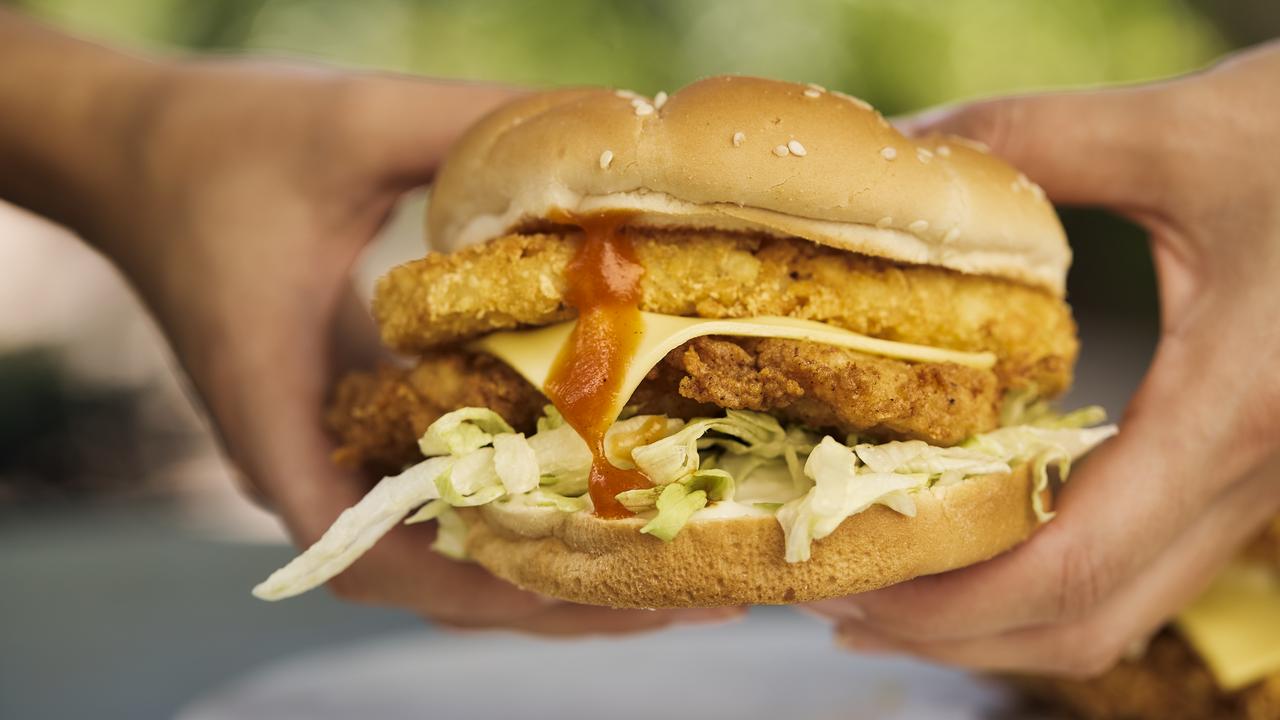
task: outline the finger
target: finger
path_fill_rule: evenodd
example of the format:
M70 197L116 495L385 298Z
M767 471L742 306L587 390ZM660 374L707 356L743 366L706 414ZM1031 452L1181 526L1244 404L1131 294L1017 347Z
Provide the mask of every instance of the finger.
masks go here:
M906 640L891 635L867 620L843 620L837 630L838 641L846 647L871 652L899 652L976 670L1029 672L1091 677L1108 669L1138 644L1143 642L1174 614L1201 593L1218 569L1280 508L1280 470L1273 468L1232 489L1155 561L1149 569L1089 615L1075 622L1035 627L986 637L949 641Z
M1086 615L1129 578L1139 572L1232 482L1260 460L1236 451L1236 437L1206 425L1202 409L1223 402L1219 380L1206 374L1192 379L1163 368L1151 374L1136 399L1118 437L1096 450L1071 477L1063 492L1057 516L1021 546L986 563L825 604L819 608L838 617L863 617L890 634L908 639L933 640L981 637L1040 624L1067 621ZM1157 358L1157 367L1206 368L1166 354L1182 352L1174 347ZM1194 452L1186 444L1194 440Z
M935 134L953 135L978 141L1038 182L1053 201L1068 204L1096 204L1117 207L1149 208L1166 199L1160 189L1169 186L1170 172L1180 171L1174 157L1179 146L1176 134L1168 129L1174 114L1165 85L1134 88L1010 97L933 110L914 117L901 119L896 123L903 131L916 136Z
M434 80L392 75L369 76L360 85L359 97L351 103L355 118L352 122L353 141L366 148L370 174L377 178L390 181L400 190L423 184L431 178L446 152L462 134L480 119L501 105L527 92L515 87L485 83Z
M381 343L378 330L367 303L361 299L353 286L349 284L338 300L333 316L331 380L336 380L344 374L351 371L372 369L380 364L394 362L395 356Z
M220 421L229 430L228 439L244 466L273 503L295 540L304 546L318 539L343 510L357 503L372 485L369 478L337 467L330 461L333 445L320 422L330 374L320 360L296 363L282 373L278 355L274 362L252 360L256 353L244 353L248 365L223 381L233 387L253 388L253 392L230 393L233 403L224 403ZM436 530L430 526L398 526L372 547L363 557L331 582L330 588L341 597L360 602L404 607L422 614L450 617L469 617L485 622L506 622L543 610L549 601L497 579L476 566L454 562L430 549ZM289 349L307 355L307 342L295 338L301 347Z
M659 610L617 609L566 603L558 603L539 612L494 628L487 628L472 621L449 624L456 629L505 629L539 636L554 637L610 636L652 631L678 625L723 623L744 617L747 610L738 607Z

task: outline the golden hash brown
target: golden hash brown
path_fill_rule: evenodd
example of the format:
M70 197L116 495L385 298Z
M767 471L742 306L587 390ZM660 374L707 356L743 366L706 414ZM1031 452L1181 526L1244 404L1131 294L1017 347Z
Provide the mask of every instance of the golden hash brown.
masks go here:
M802 341L699 337L672 351L645 379L627 404L637 412L686 418L721 414L720 408L752 409L819 428L889 438L916 438L946 446L997 426L999 390L995 373L947 363L910 363ZM346 466L363 466L381 473L393 472L418 459L415 441L438 416L462 406L491 407L518 429L527 432L547 399L533 386L493 356L456 350L429 352L414 369L382 368L375 373L352 373L341 382L327 420L341 442L335 459Z
M1009 280L963 274L935 267L904 265L838 250L797 238L776 238L711 231L661 231L632 229L627 231L646 270L642 285L641 310L670 314L708 317L791 316L824 322L876 337L967 351L993 351L999 358L996 370L1004 385L1035 385L1044 396L1055 396L1069 387L1077 346L1074 323L1068 305L1044 291ZM433 254L393 269L378 284L373 308L386 344L410 354L493 331L569 320L574 314L564 301L567 284L565 269L581 236L574 230L549 233L508 235L452 254Z

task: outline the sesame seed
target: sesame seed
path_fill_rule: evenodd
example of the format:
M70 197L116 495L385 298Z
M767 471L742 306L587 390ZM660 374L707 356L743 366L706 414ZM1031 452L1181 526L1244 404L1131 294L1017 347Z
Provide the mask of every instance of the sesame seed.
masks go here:
M773 153L779 157L785 157L791 153L786 145L778 145L773 149Z
M822 95L821 91L815 90L811 88L807 89L803 93L805 97L813 98L817 98Z
M916 148L916 156L921 163L927 163L931 161L934 154L927 149L922 147Z
M599 161L599 165L601 169L608 169L610 166L614 158L614 153L610 150L604 150L600 156Z
M893 218L890 216L886 216L879 219L875 224L877 228L884 229L890 226L893 222Z
M1030 188L1033 194L1037 200L1043 201L1045 198L1045 193L1042 187L1035 182L1030 183Z
M897 152L895 148L891 147L885 147L881 149L880 154L885 160L892 160L896 158Z
M790 140L787 145L787 147L791 154L801 157L806 156L807 151L803 145L797 140Z
M616 96L624 99L633 100L639 98L638 94L633 91L624 89L619 89L614 91Z
M921 219L922 220L917 220L909 224L908 229L916 233L920 233L926 231L929 227L928 221Z
M647 116L653 114L655 110L654 106L646 102L640 101L638 102L633 102L634 111L636 116Z
M984 143L976 140L957 136L952 138L953 142L963 145L977 152L986 154L990 152L990 147Z
M734 147L741 147L745 141L746 137L744 133L739 131L734 133L732 137L732 143Z
M825 92L826 88L821 85L814 83L806 83L806 87L810 90L820 93Z
M864 110L871 111L873 108L870 103L860 98L838 91L831 91L832 94L845 100Z
M668 99L667 93L663 91L659 91L654 97L654 101L653 104L656 109L661 109Z
M956 240L960 233L959 228L951 227L946 233L943 238L943 244L949 244Z
M940 156L945 157L949 157L951 154L951 148L947 145L939 145L936 149L936 153Z

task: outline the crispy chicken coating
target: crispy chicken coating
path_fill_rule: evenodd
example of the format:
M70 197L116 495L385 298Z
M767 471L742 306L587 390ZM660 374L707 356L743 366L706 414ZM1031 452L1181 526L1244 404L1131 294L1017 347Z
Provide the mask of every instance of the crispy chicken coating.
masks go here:
M676 348L649 374L627 404L632 411L685 418L721 414L721 408L751 409L843 435L851 433L887 438L918 438L943 446L957 443L973 434L994 428L998 421L998 385L995 373L946 363L909 363L803 341L702 337ZM341 441L335 458L344 465L365 467L385 475L419 459L415 442L430 423L446 412L464 406L491 407L520 431L529 431L542 406L548 402L541 392L503 363L488 355L459 351L430 352L411 370L385 367L374 373L354 373L341 382L327 420Z
M952 445L997 426L999 399L995 373L947 363L912 363L862 354L847 349L792 340L698 337L670 354L665 362L682 371L677 385L679 396L725 408L756 410L814 427L885 438L922 439L936 445Z
M1069 306L1047 292L1012 281L959 273L935 267L900 264L825 247L804 239L785 239L703 230L627 230L646 273L642 281L641 310L678 315L710 317L790 316L825 322L870 336L960 350L995 352L1001 386L1034 387L1047 397L1056 395L1068 388L1078 345ZM497 330L543 325L573 318L573 310L565 304L566 267L580 239L576 230L510 235L452 254L433 254L393 269L378 285L374 308L386 344L411 354Z
M334 461L341 466L364 469L374 476L393 474L423 458L417 448L417 440L438 417L454 409L471 406L492 408L518 430L531 432L546 398L506 364L488 355L451 351L427 353L412 369L384 365L373 372L357 372L346 375L339 383L325 419L340 444L334 454Z

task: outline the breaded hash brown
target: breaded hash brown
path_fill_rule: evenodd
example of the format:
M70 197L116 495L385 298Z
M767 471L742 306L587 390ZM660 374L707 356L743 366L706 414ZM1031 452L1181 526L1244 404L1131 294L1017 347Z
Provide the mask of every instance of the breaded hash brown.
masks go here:
M998 426L1000 402L1007 390L1030 388L1049 398L1068 388L1078 345L1069 306L1049 293L1017 282L883 260L829 248L803 239L728 233L628 229L644 274L641 310L711 318L783 315L823 322L879 338L997 355L996 366L988 371L949 363L918 363L868 355L851 350L795 340L700 337L675 349L650 373L628 403L632 411L683 417L717 414L723 408L756 410L817 428L884 439L919 439L945 447ZM415 369L382 368L377 374L357 374L342 382L329 423L342 441L338 457L344 464L388 471L414 459L414 438L441 414L469 404L494 408L520 430L529 430L546 397L505 364L458 344L496 330L545 325L574 317L565 301L566 267L581 238L576 230L561 231L510 235L452 254L433 254L393 269L379 284L373 307L387 345L422 358Z
M1045 396L1056 396L1069 385L1078 345L1069 306L1049 292L1009 280L960 273L932 266L906 265L830 248L801 238L779 238L698 229L663 231L623 228L646 271L641 284L641 311L708 318L739 318L768 315L794 317L826 323L874 337L964 351L991 351L998 357L997 372L1002 386L1035 387ZM540 326L573 318L573 311L564 301L569 282L564 271L580 241L581 231L566 229L555 233L512 234L450 254L433 254L393 269L379 282L373 308L386 345L408 355L500 330Z

